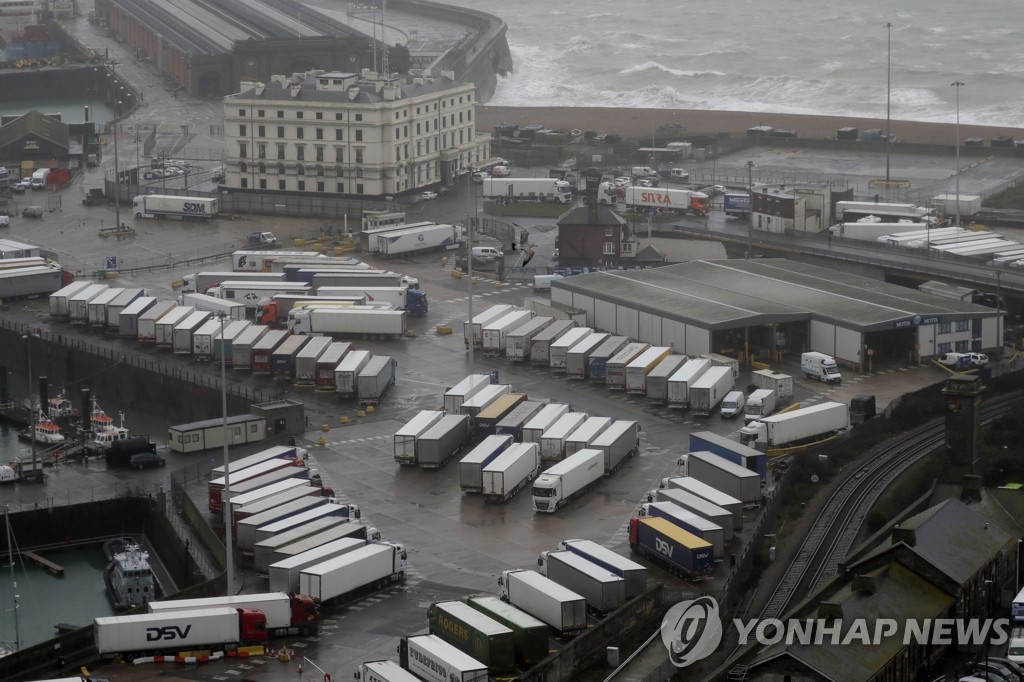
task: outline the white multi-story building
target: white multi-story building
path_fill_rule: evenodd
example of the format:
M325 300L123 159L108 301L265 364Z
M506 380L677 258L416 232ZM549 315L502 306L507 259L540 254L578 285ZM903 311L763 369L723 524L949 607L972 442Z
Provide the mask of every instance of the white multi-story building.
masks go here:
M395 195L451 182L489 158L491 135L475 132L475 85L453 81L452 74L444 71L440 77L409 77L384 79L371 72L353 73L313 71L291 77L275 76L270 83L246 82L237 93L224 99L225 151L225 186L236 189L377 196Z

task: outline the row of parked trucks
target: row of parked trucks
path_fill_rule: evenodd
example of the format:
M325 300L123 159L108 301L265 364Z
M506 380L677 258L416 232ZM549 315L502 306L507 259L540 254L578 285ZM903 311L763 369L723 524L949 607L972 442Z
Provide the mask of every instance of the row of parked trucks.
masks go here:
M0 259L0 299L9 300L49 295L73 281L73 273L63 270L59 264L39 256L26 256Z

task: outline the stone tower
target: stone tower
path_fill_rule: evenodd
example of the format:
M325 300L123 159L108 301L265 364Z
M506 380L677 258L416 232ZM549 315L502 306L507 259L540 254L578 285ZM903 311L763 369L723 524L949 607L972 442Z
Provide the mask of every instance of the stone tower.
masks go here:
M979 458L980 432L980 397L984 387L978 376L957 374L950 377L942 391L946 404L945 434L946 442L946 474L948 482L961 483L965 475L981 475L982 467Z

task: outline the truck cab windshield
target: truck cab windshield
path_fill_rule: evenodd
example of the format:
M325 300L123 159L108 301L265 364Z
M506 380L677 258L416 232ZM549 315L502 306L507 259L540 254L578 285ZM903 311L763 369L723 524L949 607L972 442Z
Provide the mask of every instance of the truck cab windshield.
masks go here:
M533 496L538 497L549 497L554 495L554 489L551 488L534 486L532 489Z

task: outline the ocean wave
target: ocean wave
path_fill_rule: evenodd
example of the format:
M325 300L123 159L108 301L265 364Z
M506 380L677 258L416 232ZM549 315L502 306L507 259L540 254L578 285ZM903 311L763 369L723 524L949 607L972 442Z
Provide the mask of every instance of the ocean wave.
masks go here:
M658 71L676 76L698 76L707 75L724 76L725 72L707 70L709 71L685 69L675 69L656 62L647 62L622 69L619 73L625 75L650 71Z

